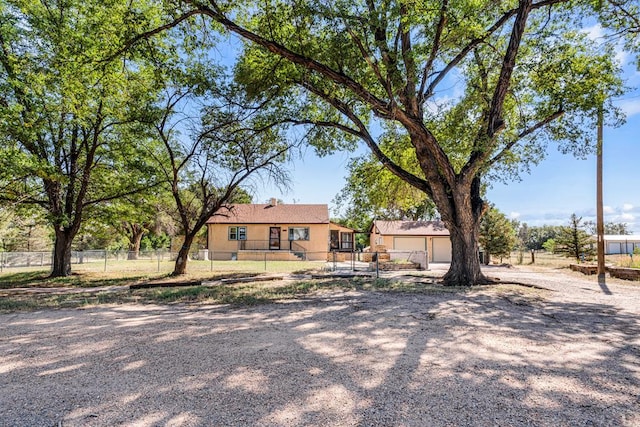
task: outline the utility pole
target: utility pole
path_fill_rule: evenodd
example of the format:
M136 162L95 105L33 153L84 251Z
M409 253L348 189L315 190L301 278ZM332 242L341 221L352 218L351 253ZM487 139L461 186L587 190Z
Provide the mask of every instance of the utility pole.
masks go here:
M599 279L604 278L605 272L604 247L604 229L603 206L603 163L602 159L603 145L603 108L602 104L598 110L597 125L597 202L597 226L597 273Z

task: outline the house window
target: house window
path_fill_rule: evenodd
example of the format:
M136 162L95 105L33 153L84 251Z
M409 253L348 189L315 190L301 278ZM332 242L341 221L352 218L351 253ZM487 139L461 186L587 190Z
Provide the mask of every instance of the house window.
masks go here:
M290 241L301 240L309 240L309 228L307 227L289 227L289 239Z
M353 249L353 233L347 232L340 234L341 242L341 249Z
M232 226L234 227L229 227L229 240L246 240L246 227L242 226L243 227Z

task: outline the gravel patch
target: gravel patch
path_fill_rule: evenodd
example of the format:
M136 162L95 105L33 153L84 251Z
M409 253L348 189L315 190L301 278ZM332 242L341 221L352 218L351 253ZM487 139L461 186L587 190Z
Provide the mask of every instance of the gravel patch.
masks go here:
M412 294L364 292L335 292L319 294L302 300L246 308L176 305L126 305L0 314L0 425L5 426L532 426L640 426L640 286L558 272L547 273L495 267L486 273L502 280L536 284L549 289L494 287L452 294Z

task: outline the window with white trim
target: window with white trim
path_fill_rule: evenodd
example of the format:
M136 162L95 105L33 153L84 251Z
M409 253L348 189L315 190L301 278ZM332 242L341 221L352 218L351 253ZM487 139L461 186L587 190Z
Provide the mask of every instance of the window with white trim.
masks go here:
M229 227L229 240L246 240L246 227L244 226L231 226L233 227Z
M307 227L289 227L289 239L290 241L301 240L309 240L309 228Z

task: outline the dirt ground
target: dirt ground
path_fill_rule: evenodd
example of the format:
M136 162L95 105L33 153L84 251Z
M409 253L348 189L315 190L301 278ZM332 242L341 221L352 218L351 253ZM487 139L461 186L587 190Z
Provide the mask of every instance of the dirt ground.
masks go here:
M640 284L598 279L560 271L488 267L487 274L507 282L534 284L547 290L502 285L465 292L417 294L369 292L336 292L314 295L302 300L245 308L195 305L122 305L0 314L0 426L540 426L640 426ZM423 280L414 276L402 280Z

